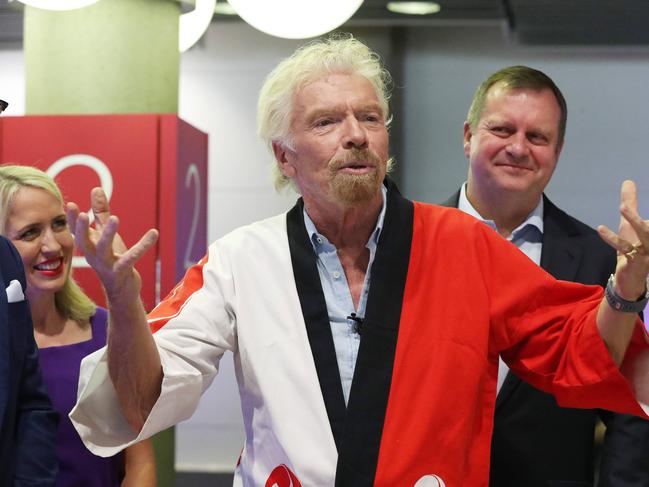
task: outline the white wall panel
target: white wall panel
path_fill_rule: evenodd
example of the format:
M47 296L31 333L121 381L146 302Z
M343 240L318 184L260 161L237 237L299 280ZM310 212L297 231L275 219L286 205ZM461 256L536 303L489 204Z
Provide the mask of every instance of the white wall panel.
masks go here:
M0 49L0 99L7 101L9 105L8 109L3 113L3 116L15 116L24 115L25 109L25 86L24 63L24 56L22 50L18 49Z

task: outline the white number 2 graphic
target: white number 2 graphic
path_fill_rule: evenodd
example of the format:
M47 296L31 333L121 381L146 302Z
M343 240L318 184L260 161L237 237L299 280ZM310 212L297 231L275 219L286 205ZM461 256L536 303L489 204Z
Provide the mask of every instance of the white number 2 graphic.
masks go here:
M100 181L100 185L103 189L109 202L112 195L113 187L113 178L110 170L103 161L93 156L86 154L72 154L63 157L54 162L46 171L49 176L54 179L58 174L67 169L74 166L83 166L92 169L98 176ZM74 256L72 263L73 267L90 267L83 256ZM95 217L90 210L88 210L91 224Z
M201 206L200 175L196 164L192 164L188 167L185 179L185 187L189 188L191 183L194 182L194 206L191 226L184 257L184 266L185 270L192 266L196 261L191 259L191 253L193 249L195 239L198 226Z

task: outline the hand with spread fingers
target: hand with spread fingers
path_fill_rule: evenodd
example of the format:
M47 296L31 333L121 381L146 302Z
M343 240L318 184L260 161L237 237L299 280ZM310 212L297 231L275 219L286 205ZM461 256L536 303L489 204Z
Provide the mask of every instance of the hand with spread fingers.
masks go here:
M649 273L649 220L643 220L638 213L637 196L637 190L633 181L627 180L622 183L621 193L620 222L618 234L604 226L598 227L599 234L607 243L618 251L618 261L614 278L614 290L620 298L633 303L644 298L647 292L647 277Z
M148 230L139 241L129 249L117 232L119 227L119 219L110 213L108 201L103 189L96 187L91 192L91 206L94 217L94 227L91 225L89 215L80 211L76 203L68 203L66 209L69 226L75 237L76 244L82 251L89 264L97 274L103 285L109 299L119 296L138 296L140 289L140 276L134 268L135 263L154 245L158 237L158 232L154 229Z
M107 352L109 372L126 419L135 431L140 430L159 394L162 381L162 370L159 355L147 323L145 311L140 296L141 278L133 266L157 240L158 232L154 229L147 231L141 239L129 249L118 235L119 219L110 214L108 201L102 188L94 188L91 193L91 206L95 219L91 227L88 214L80 212L76 204L68 203L66 210L69 224L74 233L77 245L83 252L88 262L100 279L107 295L110 321ZM123 358L130 354L130 362Z

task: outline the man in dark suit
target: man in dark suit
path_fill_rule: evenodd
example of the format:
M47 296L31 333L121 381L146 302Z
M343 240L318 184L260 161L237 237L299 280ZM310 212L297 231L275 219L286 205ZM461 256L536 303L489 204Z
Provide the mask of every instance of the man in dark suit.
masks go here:
M551 79L541 72L524 66L513 66L496 72L484 81L476 92L464 128L464 151L470 163L467 182L444 205L456 207L484 221L557 279L604 286L615 269L616 254L594 230L556 207L543 193L555 169L563 144L567 115L564 97ZM490 487L577 487L593 485L594 459L594 433L597 415L603 420L607 427L600 466L599 487L649 487L649 423L638 418L600 411L559 408L552 397L521 381L501 361L492 445Z
M4 284L5 291L0 293L0 487L42 487L54 485L58 469L55 457L54 445L58 416L43 388L38 360L38 352L34 338L29 306L25 298L26 285L22 262L16 250L4 237L0 237L0 279Z

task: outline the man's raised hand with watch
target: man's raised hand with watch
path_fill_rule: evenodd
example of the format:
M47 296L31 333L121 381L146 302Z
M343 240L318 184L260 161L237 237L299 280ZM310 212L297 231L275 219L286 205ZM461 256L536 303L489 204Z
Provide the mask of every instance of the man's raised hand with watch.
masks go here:
M647 282L649 274L649 220L642 219L638 212L636 185L629 180L622 182L620 212L621 216L619 228L617 233L604 226L597 227L601 238L618 251L618 260L615 273L609 280L602 303L597 313L597 326L601 336L616 363L621 364L632 336L638 313L644 309L648 299ZM645 336L649 341L649 337L645 326Z

